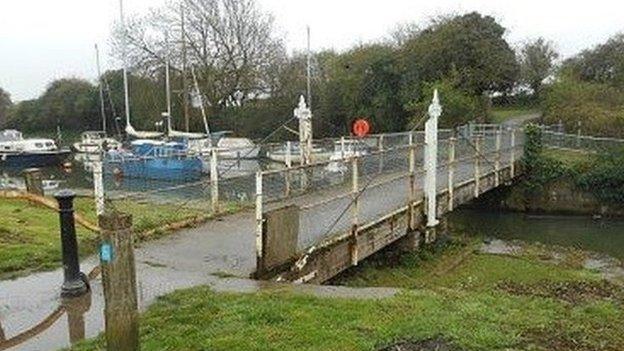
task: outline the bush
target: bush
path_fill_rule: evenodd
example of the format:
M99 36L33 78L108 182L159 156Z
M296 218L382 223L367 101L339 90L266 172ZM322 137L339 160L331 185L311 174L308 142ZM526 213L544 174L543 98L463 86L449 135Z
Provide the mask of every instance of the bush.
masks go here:
M586 135L607 136L624 137L624 91L608 85L596 83L582 82L569 78L565 78L546 89L543 104L545 124L555 124L561 121L568 132L575 132L578 127L578 123L581 122L581 132Z
M609 203L620 204L624 203L624 167L621 166L624 164L624 148L613 152L601 154L588 171L583 173L578 176L577 184L586 191L591 191L599 200Z

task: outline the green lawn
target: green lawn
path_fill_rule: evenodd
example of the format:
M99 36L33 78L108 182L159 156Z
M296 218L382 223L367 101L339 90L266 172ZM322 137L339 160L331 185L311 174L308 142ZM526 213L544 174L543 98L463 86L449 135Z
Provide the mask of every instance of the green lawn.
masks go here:
M15 277L35 271L52 269L60 266L61 262L59 220L58 213L48 208L34 204L25 200L11 199L0 199L0 206L0 272L0 279ZM164 233L163 226L189 219L205 219L209 213L198 208L183 207L171 204L160 204L125 200L114 203L117 209L132 214L134 230L139 240L146 240L158 237ZM98 234L88 230L77 224L76 227L79 240L80 254L84 256L93 253L96 248ZM89 198L77 198L75 202L75 211L92 223L97 223L93 200ZM230 213L240 209L238 205L226 204L224 213Z
M412 341L433 338L441 338L464 350L624 350L624 337L620 331L624 321L622 287L603 282L597 274L567 265L554 265L542 261L543 254L532 250L523 257L497 256L473 253L474 242L466 246L458 245L441 253L428 252L418 255L408 255L395 262L391 268L374 261L364 264L355 271L342 277L339 281L350 286L393 286L409 288L393 298L361 300L311 297L283 289L250 294L215 293L204 287L180 291L159 299L141 318L141 350L376 350L402 340ZM105 346L101 337L76 346L74 350L100 350ZM571 292L578 285L587 288L575 295Z
M539 112L539 110L530 108L511 107L507 108L502 108L498 107L496 108L492 108L490 115L493 123L501 123L513 118L516 117L522 116Z

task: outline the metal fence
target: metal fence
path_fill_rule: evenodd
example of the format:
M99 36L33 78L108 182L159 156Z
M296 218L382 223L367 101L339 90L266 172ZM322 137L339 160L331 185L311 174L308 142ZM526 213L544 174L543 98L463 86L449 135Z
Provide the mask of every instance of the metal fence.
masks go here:
M600 137L586 136L578 134L567 134L558 132L554 132L548 129L543 129L542 134L542 141L544 146L552 148L583 151L594 152L608 152L616 149L620 149L624 148L624 139L620 139L605 137Z
M412 132L393 136L374 136L360 141L366 145L383 145L387 147L378 147L365 154L348 156L314 164L260 172L256 176L256 228L257 250L262 250L262 233L264 214L282 206L293 204L299 206L299 233L297 248L300 252L310 252L339 237L349 234L353 229L374 221L398 209L423 199L424 161L423 132ZM453 188L459 184L502 169L511 165L523 155L524 134L512 129L500 129L494 132L470 137L457 133L457 137L451 137L452 131L441 131L438 148L438 164L436 181L438 192ZM378 142L380 137L384 139L383 143Z

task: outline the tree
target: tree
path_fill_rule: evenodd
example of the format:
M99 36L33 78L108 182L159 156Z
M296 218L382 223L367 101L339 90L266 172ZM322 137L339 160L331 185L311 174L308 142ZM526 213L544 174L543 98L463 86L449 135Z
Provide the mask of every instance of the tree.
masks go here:
M527 43L522 48L519 55L519 59L521 70L521 75L522 81L530 86L536 96L539 96L542 84L545 79L553 73L555 62L559 55L555 50L553 44L541 38L535 40Z
M4 89L0 88L0 127L1 127L7 123L9 118L8 113L9 115L9 111L13 104L11 100L10 94L6 91Z
M624 33L613 36L605 43L599 45L592 49L586 50L574 57L565 61L563 65L563 71L584 81L600 83L605 83L620 88L624 88Z
M40 118L39 122L48 127L59 125L62 129L77 130L91 129L99 127L98 99L97 90L92 84L85 80L74 78L66 78L54 81L48 85L46 90L39 100L40 106Z
M462 90L478 95L488 92L496 91L503 92L512 88L516 82L519 74L519 68L514 52L504 38L505 29L492 17L473 12L464 15L451 17L444 17L435 21L429 26L410 39L406 41L400 54L404 68L404 98L408 101L419 98L419 92L422 82L432 82L448 77L451 72L457 72L460 78L459 85Z
M260 11L254 0L180 0L154 10L144 17L129 19L126 28L117 27L113 34L114 52L118 58L123 59L125 46L127 54L127 63L149 76L153 76L155 72L161 71L165 60L169 59L174 70L181 71L185 65L194 67L202 92L215 111L225 106L237 95L249 100L270 93L272 89L271 80L268 75L275 63L285 58L285 50L282 40L275 35L272 16ZM189 77L188 68L185 74Z

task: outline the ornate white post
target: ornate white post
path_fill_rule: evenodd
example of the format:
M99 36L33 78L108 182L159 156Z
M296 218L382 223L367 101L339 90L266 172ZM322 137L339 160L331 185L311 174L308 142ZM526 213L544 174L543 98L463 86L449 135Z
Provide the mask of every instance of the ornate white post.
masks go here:
M311 110L306 106L305 98L301 94L299 101L298 107L294 109L294 116L298 118L299 122L299 133L301 164L309 164L313 161L311 160L312 142L312 115Z
M425 125L425 171L426 171L424 192L427 206L427 227L434 227L440 222L436 219L437 197L436 181L437 171L437 158L438 136L438 119L442 112L442 108L439 102L438 93L436 89L431 103L428 110L429 118Z
M409 230L416 230L415 220L414 209L414 204L416 201L416 162L416 150L414 142L413 133L410 133L409 136L408 165L409 163L409 179L408 177L409 184L408 188L409 194L408 207L409 205Z

